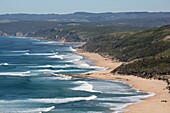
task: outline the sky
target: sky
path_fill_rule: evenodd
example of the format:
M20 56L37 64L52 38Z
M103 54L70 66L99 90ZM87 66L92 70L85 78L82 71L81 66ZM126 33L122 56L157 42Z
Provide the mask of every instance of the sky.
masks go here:
M143 11L154 12L170 12L170 0L0 0L0 14L4 14L9 13L9 14L14 13L22 13L41 14L46 14L50 13L61 14L71 13L78 12L93 12L97 13L106 12L139 12Z

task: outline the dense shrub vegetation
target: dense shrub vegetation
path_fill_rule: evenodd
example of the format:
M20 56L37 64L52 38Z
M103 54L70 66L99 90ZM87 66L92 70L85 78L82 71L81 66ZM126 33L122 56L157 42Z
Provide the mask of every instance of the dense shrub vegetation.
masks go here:
M127 62L131 61L132 63L127 64L121 66L112 72L117 72L123 74L144 75L151 76L157 74L170 74L170 43L169 39L165 40L163 39L166 37L170 35L170 27L169 25L158 28L155 28L147 30L145 30L133 33L117 33L109 35L101 35L91 40L86 44L82 48L87 51L100 53L100 54L104 55L108 55L112 57L113 59L117 59L124 62ZM133 60L137 60L133 62L132 62Z

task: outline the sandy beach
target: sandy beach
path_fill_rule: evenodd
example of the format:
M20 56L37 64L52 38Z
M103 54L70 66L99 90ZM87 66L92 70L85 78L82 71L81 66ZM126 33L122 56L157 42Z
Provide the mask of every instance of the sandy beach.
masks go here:
M170 92L169 94L167 88L166 90L167 83L163 81L151 79L145 79L138 77L134 76L122 75L117 75L109 73L114 69L122 64L121 62L115 62L111 60L108 58L104 58L98 54L94 53L84 52L82 50L78 50L78 54L79 54L87 58L88 59L94 60L95 65L105 67L107 68L107 70L94 72L77 75L74 76L88 76L100 79L111 80L117 80L124 81L130 84L135 88L145 92L151 92L155 93L155 95L147 98L137 103L132 104L126 107L125 109L127 113L170 113Z

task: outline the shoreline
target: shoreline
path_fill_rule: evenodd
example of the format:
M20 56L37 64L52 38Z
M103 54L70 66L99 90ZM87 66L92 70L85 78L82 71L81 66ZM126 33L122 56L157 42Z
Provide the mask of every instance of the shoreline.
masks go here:
M81 50L77 50L77 54L79 54L86 57L87 59L92 60L94 61L94 65L108 68L108 69L100 71L90 72L82 74L71 75L74 76L85 77L89 77L106 80L117 80L121 81L126 82L134 87L134 88L144 92L151 92L155 93L155 95L144 99L145 100L139 101L140 102L130 104L124 108L125 112L128 113L169 113L170 109L170 94L169 94L167 89L166 88L167 85L166 82L159 80L150 79L146 79L134 76L126 75L117 75L110 73L111 71L122 64L122 62L115 62L111 60L108 58L104 58L98 54L97 53L93 53L85 52ZM36 39L38 38L33 38ZM28 38L27 36L26 38ZM43 40L45 40L44 38ZM50 41L49 39L48 41ZM75 44L74 42L73 44Z
M152 96L150 96L136 103L133 103L125 107L125 113L169 113L170 109L170 93L169 95L167 88L166 90L167 84L167 83L161 80L149 79L138 77L131 75L124 75L114 74L110 73L112 70L118 67L123 63L121 62L115 62L108 58L104 58L98 54L96 53L91 53L82 51L84 50L78 49L77 50L77 54L84 56L88 59L91 60L93 60L95 65L108 68L105 70L98 71L94 72L90 72L81 74L72 75L74 76L78 76L89 77L106 80L117 80L121 81L126 82L136 89L145 92L152 92L156 95Z

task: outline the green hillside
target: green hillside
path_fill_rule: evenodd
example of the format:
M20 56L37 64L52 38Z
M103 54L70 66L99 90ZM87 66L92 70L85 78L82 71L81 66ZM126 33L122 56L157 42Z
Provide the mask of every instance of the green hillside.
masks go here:
M132 62L128 64L125 64L121 66L112 72L117 72L123 74L143 75L147 75L164 74L170 74L170 37L169 39L170 33L170 25L169 25L161 27L147 30L145 30L133 33L118 33L107 35L102 35L98 37L93 39L83 46L83 49L87 51L100 53L100 54L104 55L108 55L112 57L113 59L117 59L124 62Z

